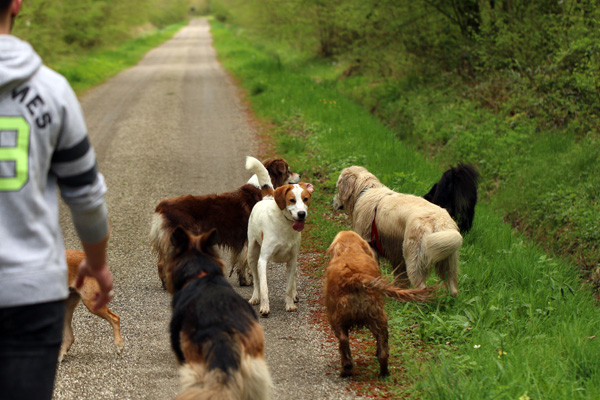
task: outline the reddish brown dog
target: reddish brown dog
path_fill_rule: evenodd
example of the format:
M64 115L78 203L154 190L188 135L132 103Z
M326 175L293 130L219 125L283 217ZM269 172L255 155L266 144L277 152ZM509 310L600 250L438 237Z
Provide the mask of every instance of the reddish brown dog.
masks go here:
M377 341L377 356L380 366L380 376L388 376L388 319L384 309L384 295L400 301L427 301L435 287L428 287L421 289L401 289L393 286L383 280L378 265L377 259L369 244L353 231L342 231L337 234L327 252L330 258L326 273L325 289L324 294L328 320L338 340L342 367L340 376L345 377L353 375L353 364L349 341L349 332L351 328L367 327L372 333Z
M68 283L70 293L66 303L66 310L63 333L63 340L59 354L59 361L62 361L65 355L70 348L74 341L72 323L73 313L81 300L90 312L104 319L110 323L113 329L114 343L119 355L124 347L120 331L120 317L116 314L112 312L105 306L97 311L93 311L95 295L101 291L99 285L95 279L88 277L84 279L82 287L79 289L74 288L79 265L85 257L84 252L73 250L66 250L66 257L68 268Z
M198 236L215 228L217 232L216 239L218 245L231 250L231 269L237 269L239 286L246 286L252 284L252 280L247 263L247 253L245 249L247 241L248 220L252 209L256 203L262 199L262 193L257 180L254 176L249 182L235 190L219 194L199 195L201 196L188 195L170 198L162 201L157 205L153 217L150 238L154 253L158 255L158 274L165 288L165 273L163 269L165 261L169 259L172 248L170 239L173 232L179 226ZM282 159L271 159L262 161L275 188L289 182L299 180L298 174L291 172L288 163Z

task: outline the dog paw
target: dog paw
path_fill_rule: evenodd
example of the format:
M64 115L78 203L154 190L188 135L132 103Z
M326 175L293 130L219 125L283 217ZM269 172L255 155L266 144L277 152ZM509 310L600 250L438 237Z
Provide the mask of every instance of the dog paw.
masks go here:
M286 304L286 311L289 312L297 311L298 307L296 305L292 304L288 304L287 306Z
M253 305L257 305L261 302L260 301L258 297L253 297L249 300L249 304Z
M244 286L251 286L253 282L252 279L252 277L239 276L238 279L239 286L243 287Z
M353 376L353 368L351 365L350 367L344 366L340 373L340 376L344 378Z
M117 355L121 355L123 351L124 347L124 345L116 345L116 351Z
M259 312L262 318L263 317L268 317L270 312L270 309L267 307L261 307L260 311Z

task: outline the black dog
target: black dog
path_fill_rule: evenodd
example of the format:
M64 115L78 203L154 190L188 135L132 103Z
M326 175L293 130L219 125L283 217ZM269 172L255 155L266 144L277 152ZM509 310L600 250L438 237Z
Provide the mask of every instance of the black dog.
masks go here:
M468 232L472 226L477 198L477 187L479 175L474 166L461 163L445 172L438 183L434 184L430 191L423 197L427 200L447 210L451 216L457 223L461 232L464 233Z
M217 254L215 246L218 241L215 229L197 236L190 234L179 226L174 230L171 240L174 250L166 263L166 282L170 292L174 293L173 302L173 313L170 326L172 348L180 365L180 374L184 389L175 399L219 399L224 398L247 399L268 399L272 384L270 375L264 359L264 332L253 309L248 302L235 292L224 276L224 264Z

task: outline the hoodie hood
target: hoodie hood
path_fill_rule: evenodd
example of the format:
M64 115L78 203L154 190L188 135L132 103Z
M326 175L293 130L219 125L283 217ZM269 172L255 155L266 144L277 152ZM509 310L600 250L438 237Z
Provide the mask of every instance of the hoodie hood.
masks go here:
M38 54L34 51L30 44L11 35L0 35L0 91L9 90L30 78L40 67L42 63L41 59Z

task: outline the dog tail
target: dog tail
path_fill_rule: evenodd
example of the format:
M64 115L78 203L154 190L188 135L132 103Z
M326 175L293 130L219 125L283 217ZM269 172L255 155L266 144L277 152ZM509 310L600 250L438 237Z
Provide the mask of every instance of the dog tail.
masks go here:
M433 292L439 288L434 286L430 286L422 288L417 288L405 289L399 288L387 282L381 278L371 279L370 282L366 282L365 287L378 290L379 291L386 296L402 302L425 302L430 300L434 297Z
M246 161L246 169L250 171L255 174L258 179L258 185L262 192L263 197L273 195L274 189L273 185L270 178L268 171L261 162L257 159L251 156L247 156Z
M165 221L163 215L155 212L152 217L151 228L149 237L152 248L154 254L163 254L167 252L169 245L170 236L166 232L165 225Z
M456 230L446 230L444 231L435 232L424 236L423 243L426 255L429 263L436 263L445 260L458 251L462 245L463 239L459 232Z
M206 370L203 364L185 364L180 367L180 379L184 389L174 400L191 400L208 399L212 400L269 399L272 388L272 380L267 366L263 358L246 355L242 361L239 370L229 374L219 369Z

